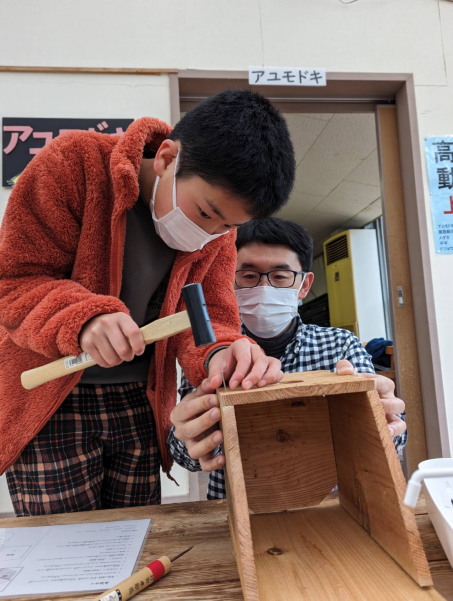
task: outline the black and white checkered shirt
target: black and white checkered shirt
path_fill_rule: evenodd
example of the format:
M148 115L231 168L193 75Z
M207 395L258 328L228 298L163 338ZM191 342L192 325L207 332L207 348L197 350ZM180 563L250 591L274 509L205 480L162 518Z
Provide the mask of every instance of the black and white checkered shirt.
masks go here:
M347 330L331 327L322 327L315 325L305 325L298 316L299 326L295 336L286 347L283 354L280 358L283 372L288 373L317 370L327 370L334 371L338 360L345 359L350 361L358 373L375 373L371 358L355 335ZM177 463L190 471L201 471L199 460L192 459L188 454L185 444L174 436L174 428L172 428L167 440L171 454ZM210 473L207 496L208 499L225 499L225 485L223 468ZM182 398L194 389L183 376L179 391ZM394 438L396 451L400 452L406 443L406 433ZM214 456L222 451L220 446L213 452Z

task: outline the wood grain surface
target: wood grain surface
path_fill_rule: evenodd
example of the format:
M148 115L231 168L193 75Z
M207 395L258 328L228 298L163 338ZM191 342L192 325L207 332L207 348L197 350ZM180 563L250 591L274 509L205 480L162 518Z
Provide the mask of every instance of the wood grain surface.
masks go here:
M319 504L338 482L337 477L327 399L323 397L304 397L267 402L265 409L258 403L236 406L235 410L242 465L247 491L247 502L251 513L265 513L295 509ZM228 474L236 467L236 463L227 460Z
M234 468L229 470L225 479L228 501L228 517L232 542L243 593L247 601L258 601L257 581L249 513L241 453L239 443L235 410L234 406L227 406L222 409L222 428L224 436L224 446L227 463Z
M256 601L258 587L261 601L282 599L305 600L327 597L330 601L343 601L345 594L350 601L365 599L362 591L375 586L375 573L370 572L371 564L383 563L383 550L392 566L392 558L402 569L395 571L391 579L410 599L441 598L426 590L417 589L432 586L431 576L413 513L403 503L405 483L378 393L368 387L373 381L358 377L346 378L329 372L316 371L293 374L274 386L236 392L218 391L224 429L226 416L234 407L235 419L230 421L224 446L227 462L226 478L229 482L233 547L237 558L246 601ZM319 539L312 538L301 547L296 542L309 533L303 530L310 521L311 511L301 509L319 504L338 481L341 505L367 533L364 542L353 536L353 529L336 527L325 517L330 526ZM336 564L330 549L335 547L334 538L329 537L330 544L320 551L322 557L330 555L329 567L333 588L325 591L322 584L326 577L317 556L310 553L311 548L319 549L332 531L337 531L343 556L348 548L359 548L362 555L370 558L368 567L363 564L363 581L358 589L349 586L348 574L340 556ZM270 547L286 549L277 560L273 558L271 563L276 566L285 587L281 597L277 595L280 585L268 576L270 562L267 556L262 569L257 565L260 554L256 543L264 536ZM308 565L312 566L310 574L313 587L301 587L299 574L305 572ZM237 507L249 508L251 516L238 521ZM241 480L241 487L231 485L232 478ZM258 519L257 514L281 513ZM415 581L406 585L407 574ZM277 541L273 546L267 534ZM287 532L288 540L278 533ZM287 511L298 510L298 516ZM244 532L243 540L236 534ZM349 519L343 512L340 516Z
M400 464L396 455L392 438L389 432L382 404L376 391L366 393L346 394L329 396L330 414L337 466L340 501L343 506L370 535L421 586L430 586L432 581L413 513L403 502L406 485Z
M217 389L217 394L222 406L260 403L288 398L317 396L330 394L362 392L375 389L375 379L363 378L355 376L340 376L328 371L318 370L310 372L299 372L283 375L283 379L279 383L245 391L241 389L232 391L227 387Z
M398 601L402 600L421 601L442 601L443 597L431 587L422 588L388 555L340 505L328 507L315 507L293 512L251 516L259 588L261 601L286 601L290 600L307 601L321 600L338 601ZM284 577L278 578L278 573Z
M117 520L152 518L153 522L138 568L142 567L162 555L171 555L193 544L193 549L173 565L172 573L135 597L135 601L244 601L233 553L227 520L227 501L203 501L159 506L97 511L28 518L9 518L0 520L0 527L21 527ZM453 601L453 571L448 562L429 519L424 501L422 499L417 506L417 521L432 573L435 588L443 595L446 601ZM58 600L63 601L93 601L96 594L66 596L40 597L42 601ZM324 501L322 507L338 504L337 499L329 498ZM401 601L407 601L402 596Z
M390 298L391 303L397 386L397 396L405 400L406 406L406 419L409 435L406 450L406 460L409 474L417 469L419 463L428 457L425 427L425 417L430 411L437 412L434 408L435 400L432 395L423 397L419 358L423 356L425 348L418 348L418 340L423 340L428 349L430 342L422 336L422 326L416 320L414 313L414 304L424 302L413 295L413 285L411 279L411 262L417 278L421 278L425 268L419 264L418 257L410 256L407 243L408 237L416 234L407 230L409 220L405 213L412 202L404 199L401 162L400 137L397 110L395 106L380 106L376 111L379 153L382 182L383 210ZM400 304L398 288L403 292L403 305ZM423 358L428 370L432 369L428 360ZM423 332L428 335L429 330Z

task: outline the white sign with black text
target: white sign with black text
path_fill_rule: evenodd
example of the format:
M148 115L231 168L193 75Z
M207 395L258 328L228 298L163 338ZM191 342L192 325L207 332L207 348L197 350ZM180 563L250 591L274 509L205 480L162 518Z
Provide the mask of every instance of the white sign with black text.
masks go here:
M326 86L326 73L325 69L318 68L296 67L269 67L251 66L249 69L249 85L268 85L313 86L317 87Z

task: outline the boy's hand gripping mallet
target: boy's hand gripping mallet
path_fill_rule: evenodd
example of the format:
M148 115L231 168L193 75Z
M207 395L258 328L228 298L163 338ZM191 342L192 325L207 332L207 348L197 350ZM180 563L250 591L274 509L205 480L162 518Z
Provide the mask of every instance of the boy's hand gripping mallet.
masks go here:
M156 320L140 328L145 343L148 344L174 335L188 329L192 328L195 345L199 347L214 343L216 339L210 321L201 285L200 283L184 285L182 292L187 310ZM44 383L70 374L95 365L95 362L89 353L83 353L77 356L64 357L55 361L30 370L24 371L21 375L21 383L25 389L30 390Z

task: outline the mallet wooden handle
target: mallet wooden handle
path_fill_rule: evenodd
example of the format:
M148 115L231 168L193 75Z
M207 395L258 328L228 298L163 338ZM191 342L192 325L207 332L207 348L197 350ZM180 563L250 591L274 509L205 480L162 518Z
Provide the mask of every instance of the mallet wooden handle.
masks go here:
M21 383L25 389L30 390L44 383L70 374L95 365L95 362L88 353L82 353L81 355L64 357L48 364L26 371L21 374ZM192 328L187 310L156 320L140 328L145 343L148 344L166 338L183 331Z

